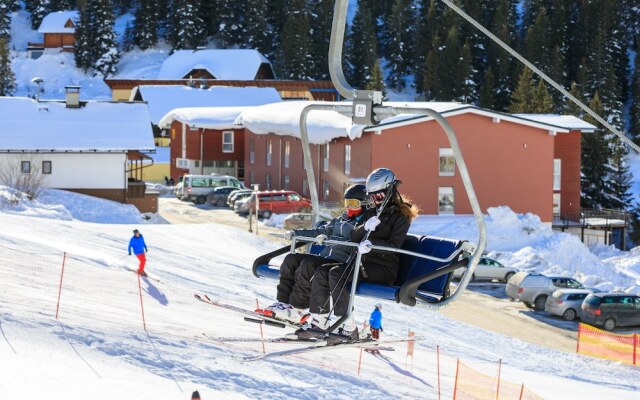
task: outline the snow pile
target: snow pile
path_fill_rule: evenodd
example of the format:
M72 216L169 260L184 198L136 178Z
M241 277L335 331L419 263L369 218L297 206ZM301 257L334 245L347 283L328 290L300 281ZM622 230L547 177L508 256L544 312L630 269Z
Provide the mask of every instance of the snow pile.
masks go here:
M134 224L149 223L134 205L126 205L116 202L76 193L53 189L42 189L36 199L30 200L22 193L11 188L0 186L0 213L68 221L78 221L98 223L121 224ZM160 222L156 219L155 223Z

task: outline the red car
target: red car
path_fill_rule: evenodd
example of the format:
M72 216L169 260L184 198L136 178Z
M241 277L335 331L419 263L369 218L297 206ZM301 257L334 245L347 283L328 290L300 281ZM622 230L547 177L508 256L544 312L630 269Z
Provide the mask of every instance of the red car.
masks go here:
M259 209L258 214L265 219L270 217L273 214L286 214L294 212L310 211L311 205L310 200L303 198L297 193L293 191L263 191L257 193L259 205ZM242 213L242 211L255 213L255 194L252 194L248 200L245 209L238 213Z

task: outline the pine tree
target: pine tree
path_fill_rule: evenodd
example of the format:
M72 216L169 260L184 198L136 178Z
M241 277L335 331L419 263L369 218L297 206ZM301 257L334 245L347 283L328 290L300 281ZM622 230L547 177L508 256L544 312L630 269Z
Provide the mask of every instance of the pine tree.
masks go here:
M218 36L224 46L228 47L238 45L243 43L245 38L245 28L244 15L247 4L247 0L218 0L218 15L219 13L220 24ZM280 10L280 12L284 12L284 10Z
M349 81L354 88L360 89L373 80L372 76L374 65L378 62L377 58L375 29L367 0L360 0L358 3L358 8L349 31L347 47L348 60L350 64L349 75ZM380 69L380 77L382 73Z
M155 46L158 41L159 24L160 16L157 11L156 2L153 0L139 0L139 3L135 13L134 32L134 38L133 43L143 50L145 50Z
M195 49L204 42L205 36L204 23L199 14L199 6L196 0L176 0L173 5L170 17L171 21L169 36L169 40L172 45L172 50L189 49Z
M496 80L491 67L489 66L486 71L485 76L483 80L484 82L480 89L478 102L480 107L495 110L496 108Z
M245 14L246 26L246 42L249 47L257 50L262 54L267 55L273 53L273 31L268 21L268 4L263 0L247 0L247 9Z
M387 94L384 82L384 78L380 64L379 60L376 60L373 65L369 81L365 84L364 88L365 90L378 91L382 92L383 100L387 100Z
M630 113L630 130L631 137L636 144L640 144L640 55L636 54L633 78L631 83L632 99ZM640 47L639 49L638 54L640 51Z
M130 52L134 47L135 37L134 24L131 20L127 22L123 35L122 44L122 52Z
M604 135L600 132L595 132L582 135L581 193L581 208L587 208L598 209L603 207L606 202L606 181L610 171L608 161L610 157L610 150ZM589 104L589 108L599 115L603 115L604 109L597 91ZM597 126L598 122L588 115L584 117L584 120Z
M51 0L50 3L50 11L59 11L74 10L75 8L75 1L71 0Z
M607 185L607 198L603 205L606 208L621 210L629 210L633 207L631 203L632 199L630 192L632 184L632 177L628 166L625 159L628 152L627 148L618 137L612 139L611 147L610 172L606 181Z
M8 39L5 37L0 37L0 96L12 96L16 89L15 75L14 74L11 67L11 62L8 44Z
M94 19L93 29L95 37L94 49L96 60L94 64L95 72L105 77L113 75L117 70L117 64L120 58L114 27L115 21L115 16L111 0L93 0L88 7L93 9Z
M10 12L10 6L11 0L0 0L0 38L4 38L8 41L10 40L11 32L11 18L9 14Z
M311 0L310 4L310 23L311 25L309 35L311 42L312 59L313 63L311 69L311 79L329 79L329 66L328 55L331 32L333 12L334 0Z
M278 58L281 71L279 75L285 79L294 79L301 80L308 79L310 75L312 62L311 57L311 40L309 36L310 29L308 12L305 0L293 0L290 5L287 20L283 28Z
M74 46L74 53L76 65L79 68L83 69L85 72L92 67L94 60L92 48L95 38L92 29L92 14L88 7L84 7L79 9L80 16L75 29L75 36L76 40Z
M533 78L533 74L530 69L525 67L522 71L515 89L511 98L511 104L509 110L510 113L525 113L530 112L528 107L530 100L533 96L534 89Z
M387 78L389 86L397 90L401 90L406 86L405 79L411 72L414 61L414 55L413 51L414 45L413 41L416 27L416 11L412 0L395 0L393 4L392 11L386 22L388 31L388 42L386 46L386 52L390 66L389 73Z
M41 23L43 18L50 12L50 0L30 0L25 2L26 10L30 12L31 25L33 29L38 29Z

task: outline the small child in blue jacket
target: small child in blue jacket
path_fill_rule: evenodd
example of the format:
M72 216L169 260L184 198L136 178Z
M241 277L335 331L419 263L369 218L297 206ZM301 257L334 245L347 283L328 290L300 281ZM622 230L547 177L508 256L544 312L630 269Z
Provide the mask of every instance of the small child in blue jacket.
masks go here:
M379 340L379 333L383 330L382 325L382 315L381 311L382 305L379 303L375 305L375 309L371 313L369 322L371 333L371 337L375 340Z

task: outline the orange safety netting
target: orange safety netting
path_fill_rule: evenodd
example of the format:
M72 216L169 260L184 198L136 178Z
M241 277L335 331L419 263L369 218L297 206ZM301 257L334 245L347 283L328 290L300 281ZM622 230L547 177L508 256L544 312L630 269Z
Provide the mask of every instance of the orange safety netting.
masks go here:
M524 399L531 400L538 400L543 398L521 385L515 384L501 380L496 377L485 375L458 361L453 398L455 400L463 400L467 399L474 400L520 400Z
M578 353L587 355L635 365L637 361L636 358L636 351L638 340L637 335L631 334L622 335L610 333L585 324L579 324L578 342L577 351Z

